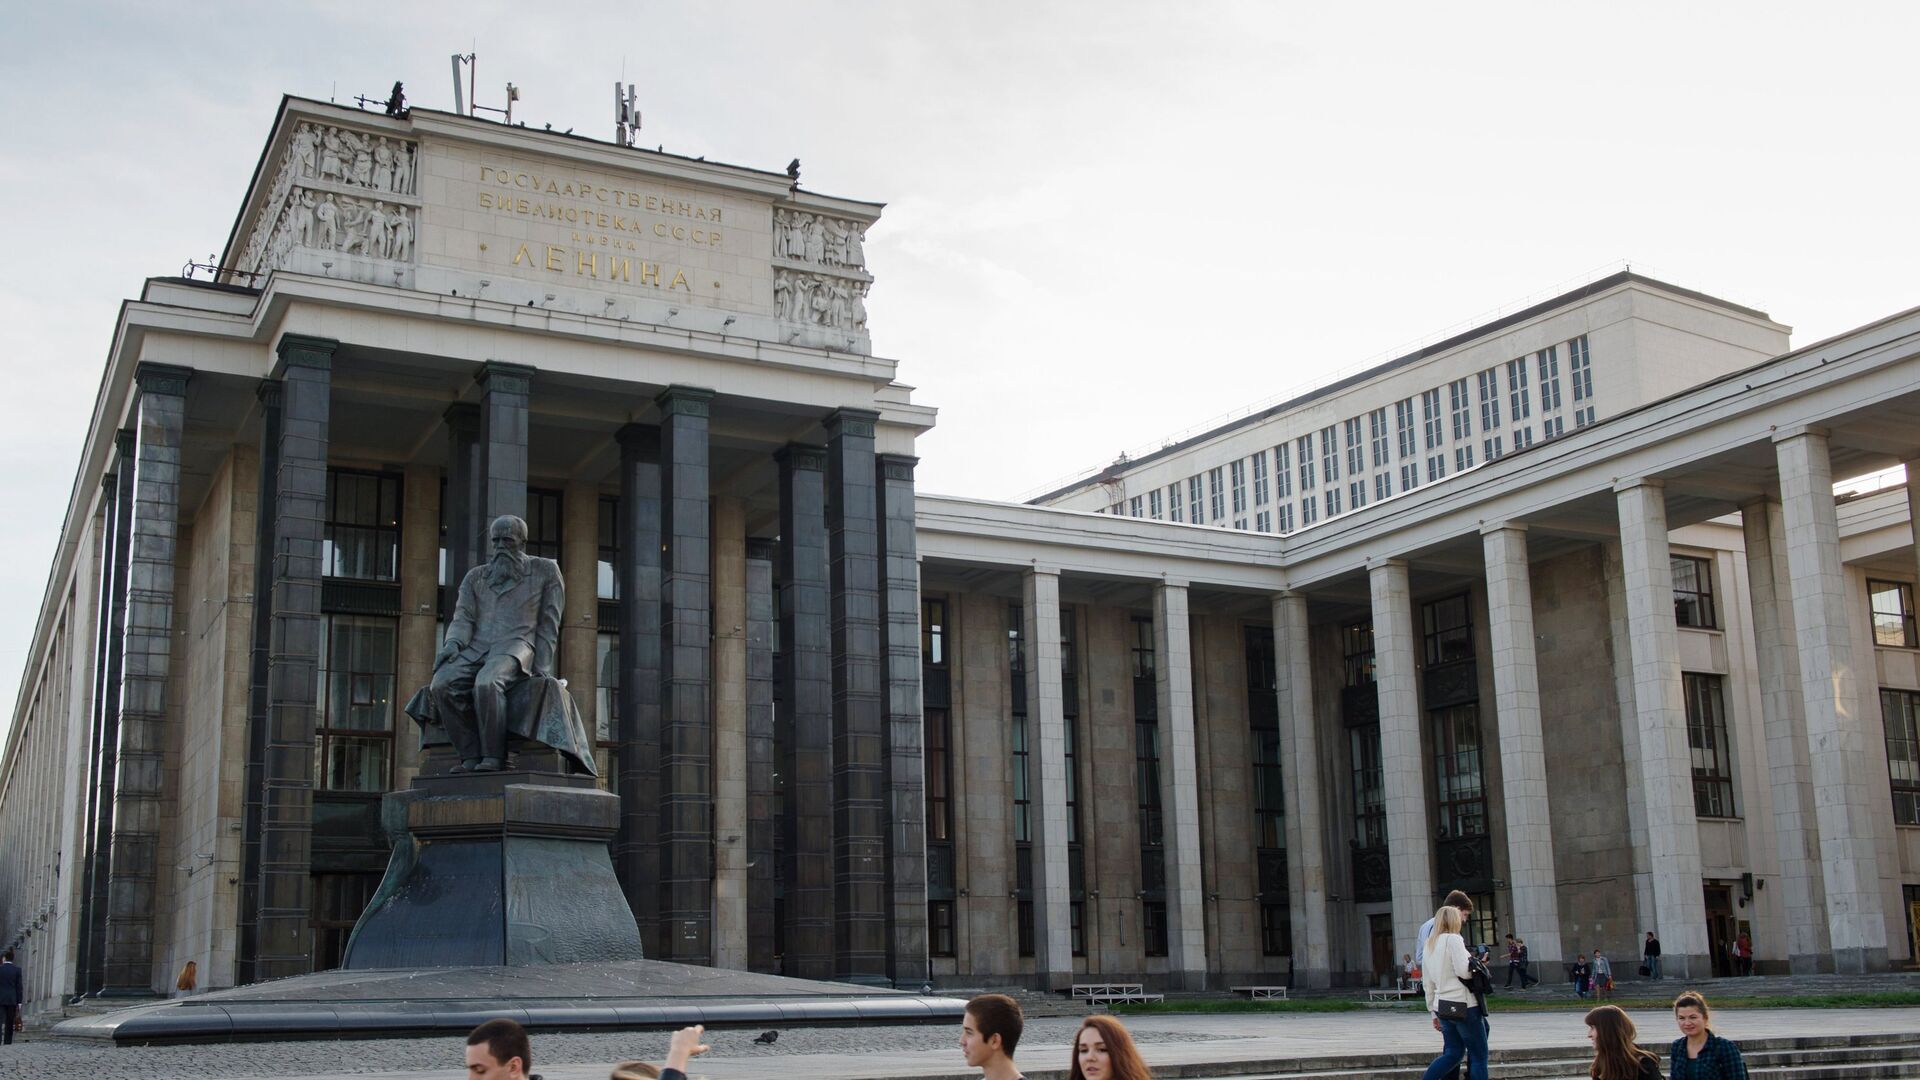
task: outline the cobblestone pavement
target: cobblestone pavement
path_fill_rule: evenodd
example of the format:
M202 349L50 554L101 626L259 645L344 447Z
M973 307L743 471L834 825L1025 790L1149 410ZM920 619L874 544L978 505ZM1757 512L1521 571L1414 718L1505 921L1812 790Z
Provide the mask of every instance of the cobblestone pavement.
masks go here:
M253 1043L119 1048L37 1035L0 1050L0 1074L51 1080L190 1077L223 1080L356 1076L381 1080L454 1080L462 1075L460 1041L455 1038ZM1306 1014L1154 1015L1128 1018L1150 1064L1214 1062L1375 1051L1438 1051L1437 1038L1422 1012L1397 1009L1354 1013ZM715 1031L697 1072L717 1080L776 1076L793 1080L965 1076L954 1027L877 1027L783 1029L773 1047L754 1045L754 1031ZM1920 1009L1716 1010L1715 1030L1731 1038L1920 1032ZM613 1061L639 1055L657 1060L667 1043L664 1032L534 1035L536 1069L548 1080L602 1080ZM1493 1047L1584 1046L1585 1039L1578 1011L1495 1014ZM1028 1069L1063 1069L1077 1018L1049 1017L1030 1020L1017 1059ZM1633 1015L1644 1040L1665 1039L1672 1028L1668 1013L1636 1011Z

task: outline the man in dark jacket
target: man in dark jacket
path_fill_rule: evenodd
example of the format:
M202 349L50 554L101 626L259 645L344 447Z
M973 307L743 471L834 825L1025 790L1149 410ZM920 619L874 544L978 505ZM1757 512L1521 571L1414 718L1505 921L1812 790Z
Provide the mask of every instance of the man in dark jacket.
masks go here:
M4 1033L0 1035L0 1044L11 1045L21 1009L24 1002L24 982L23 971L14 961L14 952L8 949L0 958L0 1022L4 1022Z

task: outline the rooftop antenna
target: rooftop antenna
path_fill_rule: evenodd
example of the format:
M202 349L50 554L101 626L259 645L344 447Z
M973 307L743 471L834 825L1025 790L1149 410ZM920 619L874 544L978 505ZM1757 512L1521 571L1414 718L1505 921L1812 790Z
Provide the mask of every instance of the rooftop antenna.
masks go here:
M637 140L637 134L641 127L641 113L637 106L637 98L634 84L626 84L623 91L621 83L616 80L615 88L616 138L618 144L629 147L634 146Z
M511 125L513 104L520 98L520 89L510 82L505 85L506 107L502 108L480 105L477 100L476 84L477 72L477 53L452 54L452 67L454 80L456 111L474 117L480 110L504 114L504 123ZM468 77L465 100L463 103L459 77L462 64L466 65Z
M451 54L455 113L462 115L468 115L465 98L461 81L461 71L463 63L471 64L475 59L475 54Z

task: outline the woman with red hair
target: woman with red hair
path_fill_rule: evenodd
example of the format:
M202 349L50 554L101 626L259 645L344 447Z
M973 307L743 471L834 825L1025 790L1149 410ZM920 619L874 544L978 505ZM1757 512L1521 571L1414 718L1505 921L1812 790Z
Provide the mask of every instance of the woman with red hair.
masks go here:
M1069 1080L1151 1080L1151 1074L1125 1027L1115 1017L1108 1015L1095 1015L1086 1018L1076 1034Z

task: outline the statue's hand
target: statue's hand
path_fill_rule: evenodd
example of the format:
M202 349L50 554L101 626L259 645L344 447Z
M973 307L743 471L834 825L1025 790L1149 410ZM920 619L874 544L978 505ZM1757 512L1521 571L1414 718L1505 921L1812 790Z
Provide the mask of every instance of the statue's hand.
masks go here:
M465 644L455 639L450 638L445 640L436 655L435 666L437 667L446 663L455 657Z

